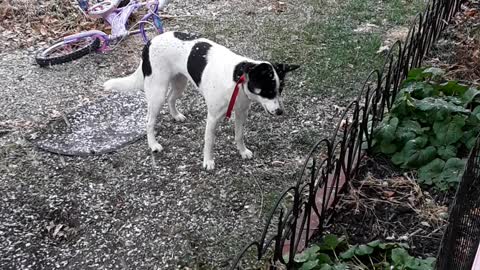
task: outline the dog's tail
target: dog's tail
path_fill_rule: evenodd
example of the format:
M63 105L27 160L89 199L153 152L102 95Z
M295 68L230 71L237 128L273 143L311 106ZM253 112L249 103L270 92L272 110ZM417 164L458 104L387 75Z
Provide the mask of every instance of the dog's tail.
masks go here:
M143 90L144 86L144 77L142 69L142 64L140 64L136 71L130 75L122 78L116 78L108 80L104 84L104 89L108 91L115 90L123 92L134 92L139 90Z

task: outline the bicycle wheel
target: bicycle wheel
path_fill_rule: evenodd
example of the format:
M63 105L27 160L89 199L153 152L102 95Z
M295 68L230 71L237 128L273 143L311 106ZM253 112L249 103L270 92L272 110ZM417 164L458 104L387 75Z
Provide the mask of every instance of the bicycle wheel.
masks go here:
M69 42L60 41L49 47L39 52L36 56L36 62L42 67L69 62L80 58L93 51L97 50L100 46L100 39L88 36L86 37L79 38Z
M164 32L162 20L160 18L157 14L151 14L144 17L139 25L140 32L143 39L145 43L146 43L154 37Z

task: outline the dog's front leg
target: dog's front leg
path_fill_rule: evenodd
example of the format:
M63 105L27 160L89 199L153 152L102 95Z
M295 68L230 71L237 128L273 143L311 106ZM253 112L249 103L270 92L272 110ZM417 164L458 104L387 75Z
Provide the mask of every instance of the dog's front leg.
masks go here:
M215 138L216 136L215 131L217 126L218 120L221 118L208 112L207 121L205 133L204 157L203 163L203 167L208 170L213 170L215 166L213 155L213 146L215 142Z
M243 106L243 108L237 108L235 111L235 140L237 145L237 149L238 149L243 159L250 159L253 157L253 153L247 148L246 148L244 140L244 128L247 117L248 116L249 104L247 106Z

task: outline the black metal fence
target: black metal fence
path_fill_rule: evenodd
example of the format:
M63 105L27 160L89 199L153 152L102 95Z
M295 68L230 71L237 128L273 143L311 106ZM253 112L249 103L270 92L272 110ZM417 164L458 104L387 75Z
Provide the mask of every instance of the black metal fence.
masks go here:
M437 262L437 270L470 270L474 261L480 241L480 136L471 152L463 175L463 176L456 194L454 202L449 215L449 224L443 238Z
M424 12L416 16L405 41L397 41L389 51L382 69L371 72L361 90L358 98L347 107L330 139L322 139L314 145L296 178L296 184L288 188L280 195L268 217L264 230L259 239L246 246L231 264L231 269L253 269L260 262L267 262L269 268L293 269L294 255L308 245L312 235L322 235L323 227L334 208L339 197L338 194L347 182L356 175L359 162L372 146L372 129L382 120L384 115L392 105L401 82L412 68L419 67L428 52L455 13L459 10L462 0L430 0Z

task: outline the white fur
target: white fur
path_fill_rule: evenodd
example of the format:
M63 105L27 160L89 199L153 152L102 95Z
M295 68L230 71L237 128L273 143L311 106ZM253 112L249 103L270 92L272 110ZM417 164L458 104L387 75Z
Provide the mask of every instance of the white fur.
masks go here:
M157 115L164 103L168 102L171 116L178 121L185 121L185 116L178 111L175 105L175 101L182 96L188 81L194 83L187 70L187 61L192 48L197 42L207 42L212 45L207 56L207 64L203 72L200 85L198 89L203 96L207 105L208 111L205 136L203 167L209 170L214 169L213 147L215 140L215 130L219 121L225 117L229 102L236 83L232 80L235 66L242 61L248 61L254 63L263 63L260 61L256 61L237 55L225 47L203 38L191 41L183 41L174 37L173 32L168 32L154 38L150 44L149 57L153 74L144 78L141 63L137 70L129 76L110 80L103 84L106 90L115 90L128 91L144 88L148 105L147 122L147 136L148 144L152 151L161 151L162 147L155 138L154 127ZM244 137L244 126L252 100L260 102L266 111L272 114L278 109L282 109L282 103L279 96L271 100L263 98L250 92L245 85L249 82L247 77L247 81L239 92L234 110L235 114L235 138L236 144L242 158L249 159L253 157L253 153L245 146ZM169 84L173 88L167 97ZM279 79L275 73L278 91Z

